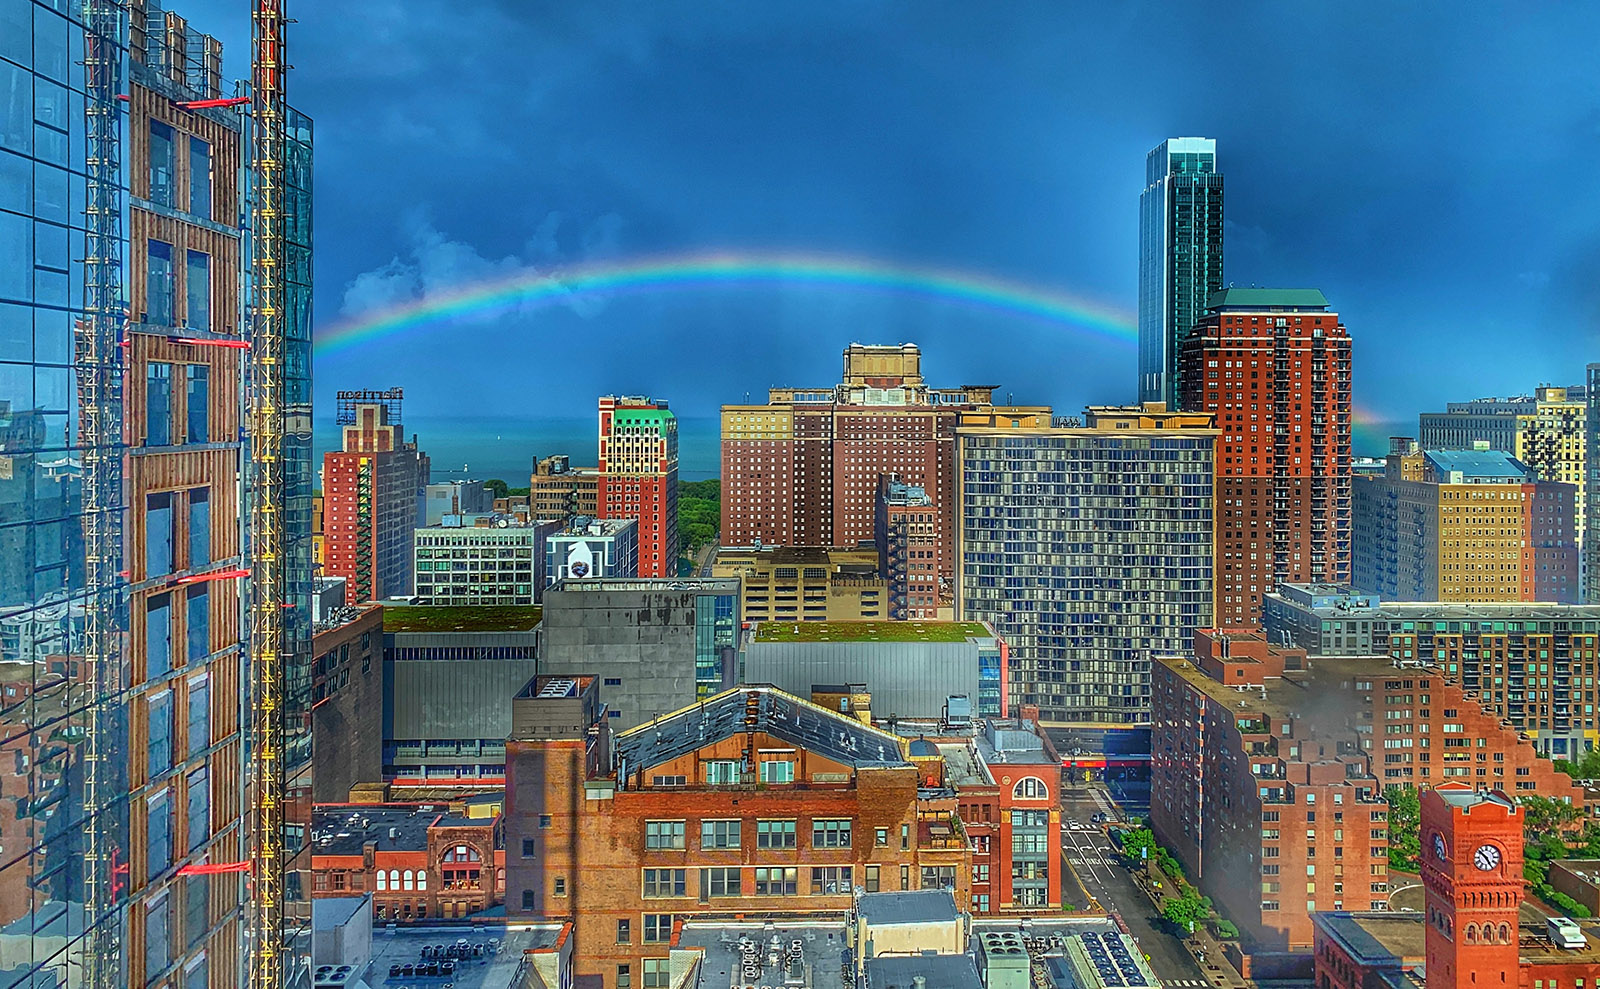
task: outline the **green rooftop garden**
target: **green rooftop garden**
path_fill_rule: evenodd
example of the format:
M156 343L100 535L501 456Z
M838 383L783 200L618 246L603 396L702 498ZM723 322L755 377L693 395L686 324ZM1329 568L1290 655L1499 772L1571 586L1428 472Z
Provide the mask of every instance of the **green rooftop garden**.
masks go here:
M526 631L532 629L542 618L542 605L526 606L417 606L385 607L383 611L383 623L385 632L441 632L470 631L493 632Z
M970 622L878 621L844 622L796 622L775 620L759 622L755 636L757 642L847 642L870 641L897 642L961 642L972 636L986 637L991 634L982 623Z

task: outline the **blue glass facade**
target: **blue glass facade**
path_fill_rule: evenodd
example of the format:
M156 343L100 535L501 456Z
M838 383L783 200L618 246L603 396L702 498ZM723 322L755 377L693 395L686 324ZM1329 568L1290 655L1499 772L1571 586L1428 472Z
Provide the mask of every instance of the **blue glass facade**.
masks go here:
M695 605L695 648L697 697L707 697L723 689L723 672L724 655L736 647L738 631L736 594L697 594Z
M1204 315L1208 294L1223 287L1223 178L1217 169L1215 140L1200 138L1173 138L1164 142L1147 155L1145 186L1140 198L1139 329L1139 401L1165 401L1170 409L1178 409L1183 393L1180 367L1183 342Z

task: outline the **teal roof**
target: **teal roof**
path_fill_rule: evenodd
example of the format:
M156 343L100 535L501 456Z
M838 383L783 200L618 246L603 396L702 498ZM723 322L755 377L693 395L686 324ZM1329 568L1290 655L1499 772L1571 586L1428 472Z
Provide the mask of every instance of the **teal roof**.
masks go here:
M1326 310L1330 303L1319 289L1240 288L1228 288L1213 292L1208 296L1207 309L1307 309Z
M1426 458L1442 476L1458 471L1467 479L1506 479L1529 480L1535 479L1532 469L1509 454L1501 451L1431 451L1425 451Z

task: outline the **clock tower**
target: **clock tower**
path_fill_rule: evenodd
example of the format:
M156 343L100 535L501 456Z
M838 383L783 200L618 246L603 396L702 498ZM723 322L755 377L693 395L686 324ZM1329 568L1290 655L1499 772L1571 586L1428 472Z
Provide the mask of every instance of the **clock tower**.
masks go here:
M1516 989L1519 983L1519 946L1518 913L1523 894L1523 811L1504 792L1477 792L1463 785L1446 783L1421 793L1421 879L1426 891L1425 946L1427 989Z

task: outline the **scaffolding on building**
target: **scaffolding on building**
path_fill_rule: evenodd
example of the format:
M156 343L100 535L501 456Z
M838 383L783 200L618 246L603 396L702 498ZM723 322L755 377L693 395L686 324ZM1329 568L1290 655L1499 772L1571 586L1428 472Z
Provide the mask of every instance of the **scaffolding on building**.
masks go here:
M84 53L86 164L84 314L75 327L75 361L81 405L80 418L85 554L83 673L87 689L84 753L84 887L85 909L84 984L92 989L118 985L116 925L109 915L115 907L116 848L107 806L121 777L114 764L122 752L110 734L118 727L106 700L121 690L122 650L122 480L123 432L121 398L123 357L120 338L127 318L122 295L122 186L119 138L123 105L120 101L125 9L117 0L86 0Z

